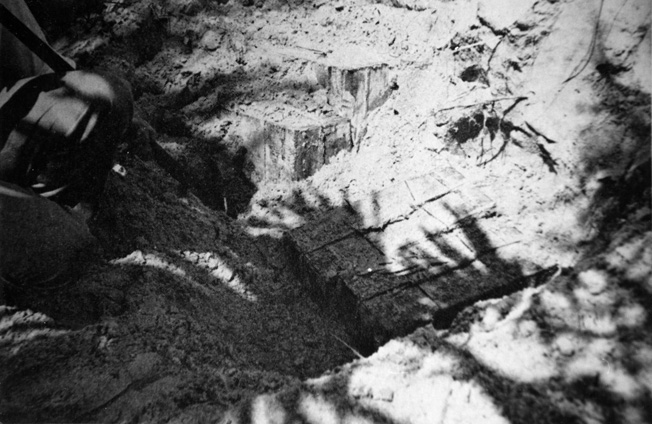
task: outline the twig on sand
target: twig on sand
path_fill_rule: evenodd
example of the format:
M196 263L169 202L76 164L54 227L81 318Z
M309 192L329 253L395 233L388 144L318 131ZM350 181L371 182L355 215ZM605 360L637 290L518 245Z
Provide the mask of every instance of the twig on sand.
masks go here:
M436 115L436 114L441 112L458 108L466 108L483 105L497 102L501 101L512 100L522 101L528 98L524 96L509 96L507 97L503 97L495 98L483 101L470 104L449 106L449 107L442 108L433 112L432 111L432 115Z
M357 350L347 343L342 339L336 335L332 333L330 333L332 337L333 337L340 342L354 353L358 358L363 359L364 359L364 356L357 351Z
M596 21L589 48L585 57L571 73L568 78L567 77L562 83L563 85L578 76L587 67L594 52L600 24L600 20L602 13L604 2L604 0L601 0Z
M531 124L530 123L526 121L526 124L529 129L535 134L545 139L548 143L553 144L557 143L556 141L548 137L541 132Z
M470 49L477 46L485 44L485 42L483 41L479 41L481 42L478 42L460 47L456 48L453 52L454 53L456 53L460 51Z
M526 97L518 97L513 104L506 109L503 113L499 121L497 131L502 131L504 135L503 136L504 141L502 145L498 150L498 152L489 159L479 164L481 166L485 165L490 162L497 158L506 148L510 138L508 132L505 137L505 132L503 129L504 124L506 115L512 111L520 102L526 99ZM519 130L527 134L527 132L517 127L512 127L512 130L515 129ZM513 125L510 122L509 125Z
M503 35L493 48L487 62L486 70L487 74L490 72L491 68L491 62L499 46L503 41L505 39L505 35Z

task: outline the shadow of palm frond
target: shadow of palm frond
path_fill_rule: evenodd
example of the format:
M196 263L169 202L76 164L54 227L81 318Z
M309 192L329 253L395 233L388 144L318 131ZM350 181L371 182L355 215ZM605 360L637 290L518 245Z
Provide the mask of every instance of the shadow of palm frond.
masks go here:
M443 209L454 218L448 220L449 226L416 221L412 225L414 231L405 231L406 238L394 249L402 271L397 272L397 280L402 281L392 288L393 291L410 287L419 288L436 306L432 321L436 328L447 328L462 310L480 300L505 296L521 289L542 284L558 269L555 267L528 274L514 253L521 241L517 239L506 241L507 237L500 237L486 228L483 222L492 218L490 212L472 213L458 209L443 201ZM428 216L427 219L437 221L438 216Z

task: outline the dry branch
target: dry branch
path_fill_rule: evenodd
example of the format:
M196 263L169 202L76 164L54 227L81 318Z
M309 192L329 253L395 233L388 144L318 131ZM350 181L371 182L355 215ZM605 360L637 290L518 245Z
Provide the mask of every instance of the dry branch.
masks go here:
M438 113L449 110L460 108L466 108L478 106L497 102L501 101L512 100L522 101L528 98L524 96L510 96L508 97L503 97L491 99L485 101L462 105L456 105L443 108L436 111L432 112L432 115L436 115Z

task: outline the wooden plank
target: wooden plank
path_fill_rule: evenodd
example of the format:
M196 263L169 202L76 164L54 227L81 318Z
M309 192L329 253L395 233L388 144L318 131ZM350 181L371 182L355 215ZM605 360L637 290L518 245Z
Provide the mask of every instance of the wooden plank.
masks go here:
M405 183L413 197L413 203L419 205L442 196L450 190L446 184L438 177L438 174L433 172L429 174L423 175L406 181Z
M255 167L252 177L255 181L275 181L304 179L313 174L326 163L328 159L335 155L341 150L351 149L350 122L342 117L324 117L275 102L257 102L246 106L240 106L231 111L235 118L243 122L243 131L240 135L245 141L249 156Z
M361 229L382 228L394 221L404 218L411 211L412 197L404 184L394 184L389 187L366 196L366 197L352 200L352 205L362 219L361 225Z
M358 219L353 213L346 209L339 208L329 212L318 219L312 220L300 227L289 232L289 236L297 246L298 251L302 254L306 254L324 248L329 244L350 236L356 234L355 230Z
M366 334L370 334L377 346L383 344L392 338L406 335L423 325L430 323L441 307L434 302L417 287L408 288L366 300L360 306L360 322L361 328Z

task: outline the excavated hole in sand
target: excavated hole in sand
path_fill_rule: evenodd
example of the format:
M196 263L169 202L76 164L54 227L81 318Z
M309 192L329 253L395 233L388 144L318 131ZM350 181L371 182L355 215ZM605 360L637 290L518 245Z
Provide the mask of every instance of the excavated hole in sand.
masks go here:
M370 195L350 211L340 209L321 211L318 217L299 228L286 231L284 238L284 266L291 269L295 279L322 308L339 318L347 331L351 346L364 355L370 355L390 339L406 335L421 326L431 324L440 329L449 327L461 311L475 302L508 295L529 286L541 284L557 269L532 269L523 274L518 266L495 255L489 254L496 232L509 233L509 228L493 228L491 242L483 238L489 230L477 222L491 216L496 203L481 190L471 186L449 191L464 177L455 170L442 169L417 177ZM425 267L415 263L416 269L394 270L382 238L396 239L394 223L412 221L417 226L427 222L432 213L418 214L413 206L419 203L414 193L432 208L439 220L450 220L433 234L434 244L442 249L442 257L449 260L459 255L452 267ZM291 174L286 171L316 160L310 153L323 149L325 132L321 127L314 131L301 127L291 127L280 130L277 122L267 126L259 122L261 128L253 133L262 139L280 145L287 139L304 148L294 160L293 168L262 151L258 174L262 182L284 183L303 178L301 174ZM452 141L461 144L475 137L484 126L495 132L499 129L494 117L475 112L456 121L450 134ZM470 238L472 245L485 256L467 261L460 259L473 257L475 253L465 244L464 238ZM364 120L357 120L359 126L364 128ZM371 221L377 222L371 227L364 227ZM382 215L396 213L398 218ZM442 174L448 174L444 180L439 180Z

